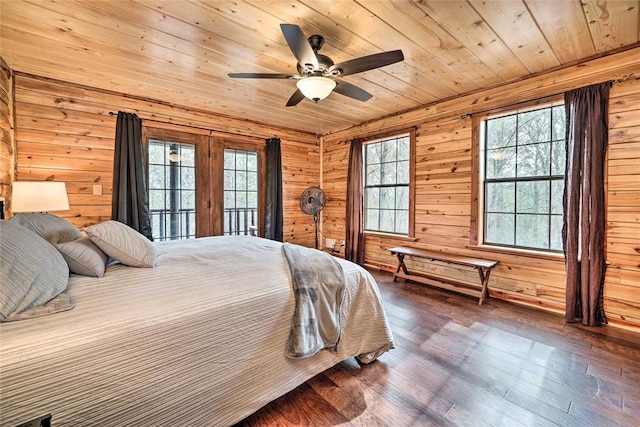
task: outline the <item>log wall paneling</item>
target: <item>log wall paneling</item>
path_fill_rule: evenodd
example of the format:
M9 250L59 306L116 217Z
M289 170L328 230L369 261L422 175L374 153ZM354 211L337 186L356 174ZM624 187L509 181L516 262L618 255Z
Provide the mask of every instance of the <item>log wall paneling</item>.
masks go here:
M327 205L322 214L323 242L326 237L344 240L345 204L348 146L350 139L412 126L417 128L416 161L416 229L414 246L463 254L477 255L502 261L492 274L491 292L493 296L556 311L564 310L564 266L561 258L541 258L505 252L492 252L468 247L474 231L470 225L472 196L472 120L461 115L508 106L606 80L628 79L615 84L611 91L609 165L607 183L608 267L605 286L605 306L611 324L640 329L640 208L640 174L634 166L640 159L640 82L629 78L640 71L640 48L631 50L490 89L368 122L356 127L325 135L321 154L313 134L177 106L154 100L144 99L15 72L15 113L16 179L52 179L68 182L71 210L60 214L80 227L110 218L112 168L109 164L112 156L115 121L107 112L120 110L134 112L144 118L225 132L247 134L262 138L276 136L282 139L285 222L284 239L313 247L314 235L313 218L301 212L297 203L303 189L320 183L320 163L322 159L322 185L327 195ZM387 250L405 240L369 233L366 240L367 263L389 268L396 264ZM468 278L465 272L437 264L418 267L464 280ZM94 183L103 184L103 196L94 196L91 190ZM3 140L3 156L14 157Z
M329 201L323 213L324 236L344 240L346 179L349 139L417 125L415 241L375 234L366 234L365 257L366 263L390 270L395 269L396 261L388 249L399 244L497 260L501 262L492 272L490 290L492 296L557 312L564 312L565 290L565 271L563 257L559 255L539 256L511 251L495 251L473 245L476 231L471 214L474 192L472 187L473 161L472 114L491 110L558 94L570 89L608 80L616 80L611 91L609 119L610 143L608 150L607 203L607 259L609 263L605 283L605 307L610 324L640 331L640 170L637 166L640 162L640 80L632 78L640 69L640 49L634 56L627 52L597 59L509 84L427 106L423 108L367 122L353 128L327 135L323 139L323 178ZM466 272L451 266L410 260L408 265L434 274L441 274L463 281L478 280Z
M309 186L320 184L320 153L313 134L214 114L209 112L179 107L154 100L137 98L121 94L24 74L16 73L15 83L16 143L17 149L16 180L53 180L66 182L69 195L70 211L56 213L80 227L110 219L113 171L113 158L116 118L108 112L126 111L136 113L144 120L149 119L156 126L159 122L170 123L167 127L205 130L212 129L214 136L229 136L241 134L262 139L275 136L281 138L282 144L284 215L284 239L308 246L314 245L313 218L303 214L299 208L299 194ZM102 184L102 195L93 195L93 184Z
M4 198L5 202L5 212L8 213L10 207L11 189L11 184L13 180L15 163L14 110L13 72L1 57L0 59L0 198Z
M640 166L640 91L640 80L633 80L622 83L615 84L611 91L609 109L609 129L607 201L607 260L610 264L607 271L605 286L605 310L608 316L640 324Z

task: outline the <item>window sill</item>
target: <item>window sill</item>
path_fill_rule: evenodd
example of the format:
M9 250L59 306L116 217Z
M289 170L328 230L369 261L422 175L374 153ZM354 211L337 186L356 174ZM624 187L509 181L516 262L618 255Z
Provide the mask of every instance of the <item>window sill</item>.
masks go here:
M388 233L371 231L365 231L364 233L366 238L368 236L382 238L387 239L391 239L408 242L414 242L418 241L418 239L414 237L404 236Z
M508 248L486 245L466 245L467 249L504 254L514 256L522 256L547 260L554 261L564 262L564 254L560 253L557 254L541 252L530 250L512 248Z

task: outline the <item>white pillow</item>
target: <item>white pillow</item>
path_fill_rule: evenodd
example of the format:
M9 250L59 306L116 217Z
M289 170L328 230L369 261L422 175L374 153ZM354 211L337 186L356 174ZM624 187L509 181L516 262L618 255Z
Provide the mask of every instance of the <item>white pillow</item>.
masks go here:
M157 253L155 248L147 238L127 225L114 220L110 220L105 222L84 228L91 241L97 245L103 252L117 261L123 264L135 267L155 267L156 263Z
M55 244L55 246L61 253L68 265L71 272L77 274L94 277L103 277L108 257L104 252L91 241L89 237L80 237L82 238L69 242Z

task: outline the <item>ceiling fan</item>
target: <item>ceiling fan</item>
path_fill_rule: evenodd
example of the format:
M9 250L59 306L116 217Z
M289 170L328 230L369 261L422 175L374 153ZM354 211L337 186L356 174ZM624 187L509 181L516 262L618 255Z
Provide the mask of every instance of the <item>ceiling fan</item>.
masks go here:
M316 102L325 98L333 91L345 96L361 101L368 101L373 95L362 89L345 81L336 81L335 78L354 74L390 65L405 60L401 50L389 51L370 55L349 60L336 64L328 56L318 53L324 43L324 37L320 35L312 35L307 40L299 26L290 24L281 24L281 29L286 41L297 60L298 75L267 73L229 73L228 76L232 78L285 79L294 79L298 88L289 99L286 106L295 106L306 97Z

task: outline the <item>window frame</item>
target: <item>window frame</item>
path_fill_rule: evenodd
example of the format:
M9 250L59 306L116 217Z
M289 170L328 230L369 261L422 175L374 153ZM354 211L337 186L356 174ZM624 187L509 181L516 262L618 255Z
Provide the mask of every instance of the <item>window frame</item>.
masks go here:
M504 245L493 243L486 243L484 238L485 222L484 198L485 180L486 149L484 145L484 124L488 120L493 118L564 105L564 99L562 95L556 95L528 102L505 106L471 116L472 132L472 171L470 235L470 247L476 247L497 252L526 254L535 257L554 259L562 257L562 250L536 248L514 245ZM550 182L554 175L549 174ZM546 215L552 215L550 210ZM512 180L516 182L520 180Z
M413 239L415 235L415 184L416 168L415 164L416 160L416 132L415 128L400 130L370 136L362 139L363 160L362 169L363 178L362 183L363 197L362 195L363 218L363 223L366 216L366 191L367 187L366 180L366 145L405 136L409 136L409 178L408 189L409 195L408 218L408 229L407 234L401 234L376 230L370 230L364 229L365 235L378 235L400 239Z

